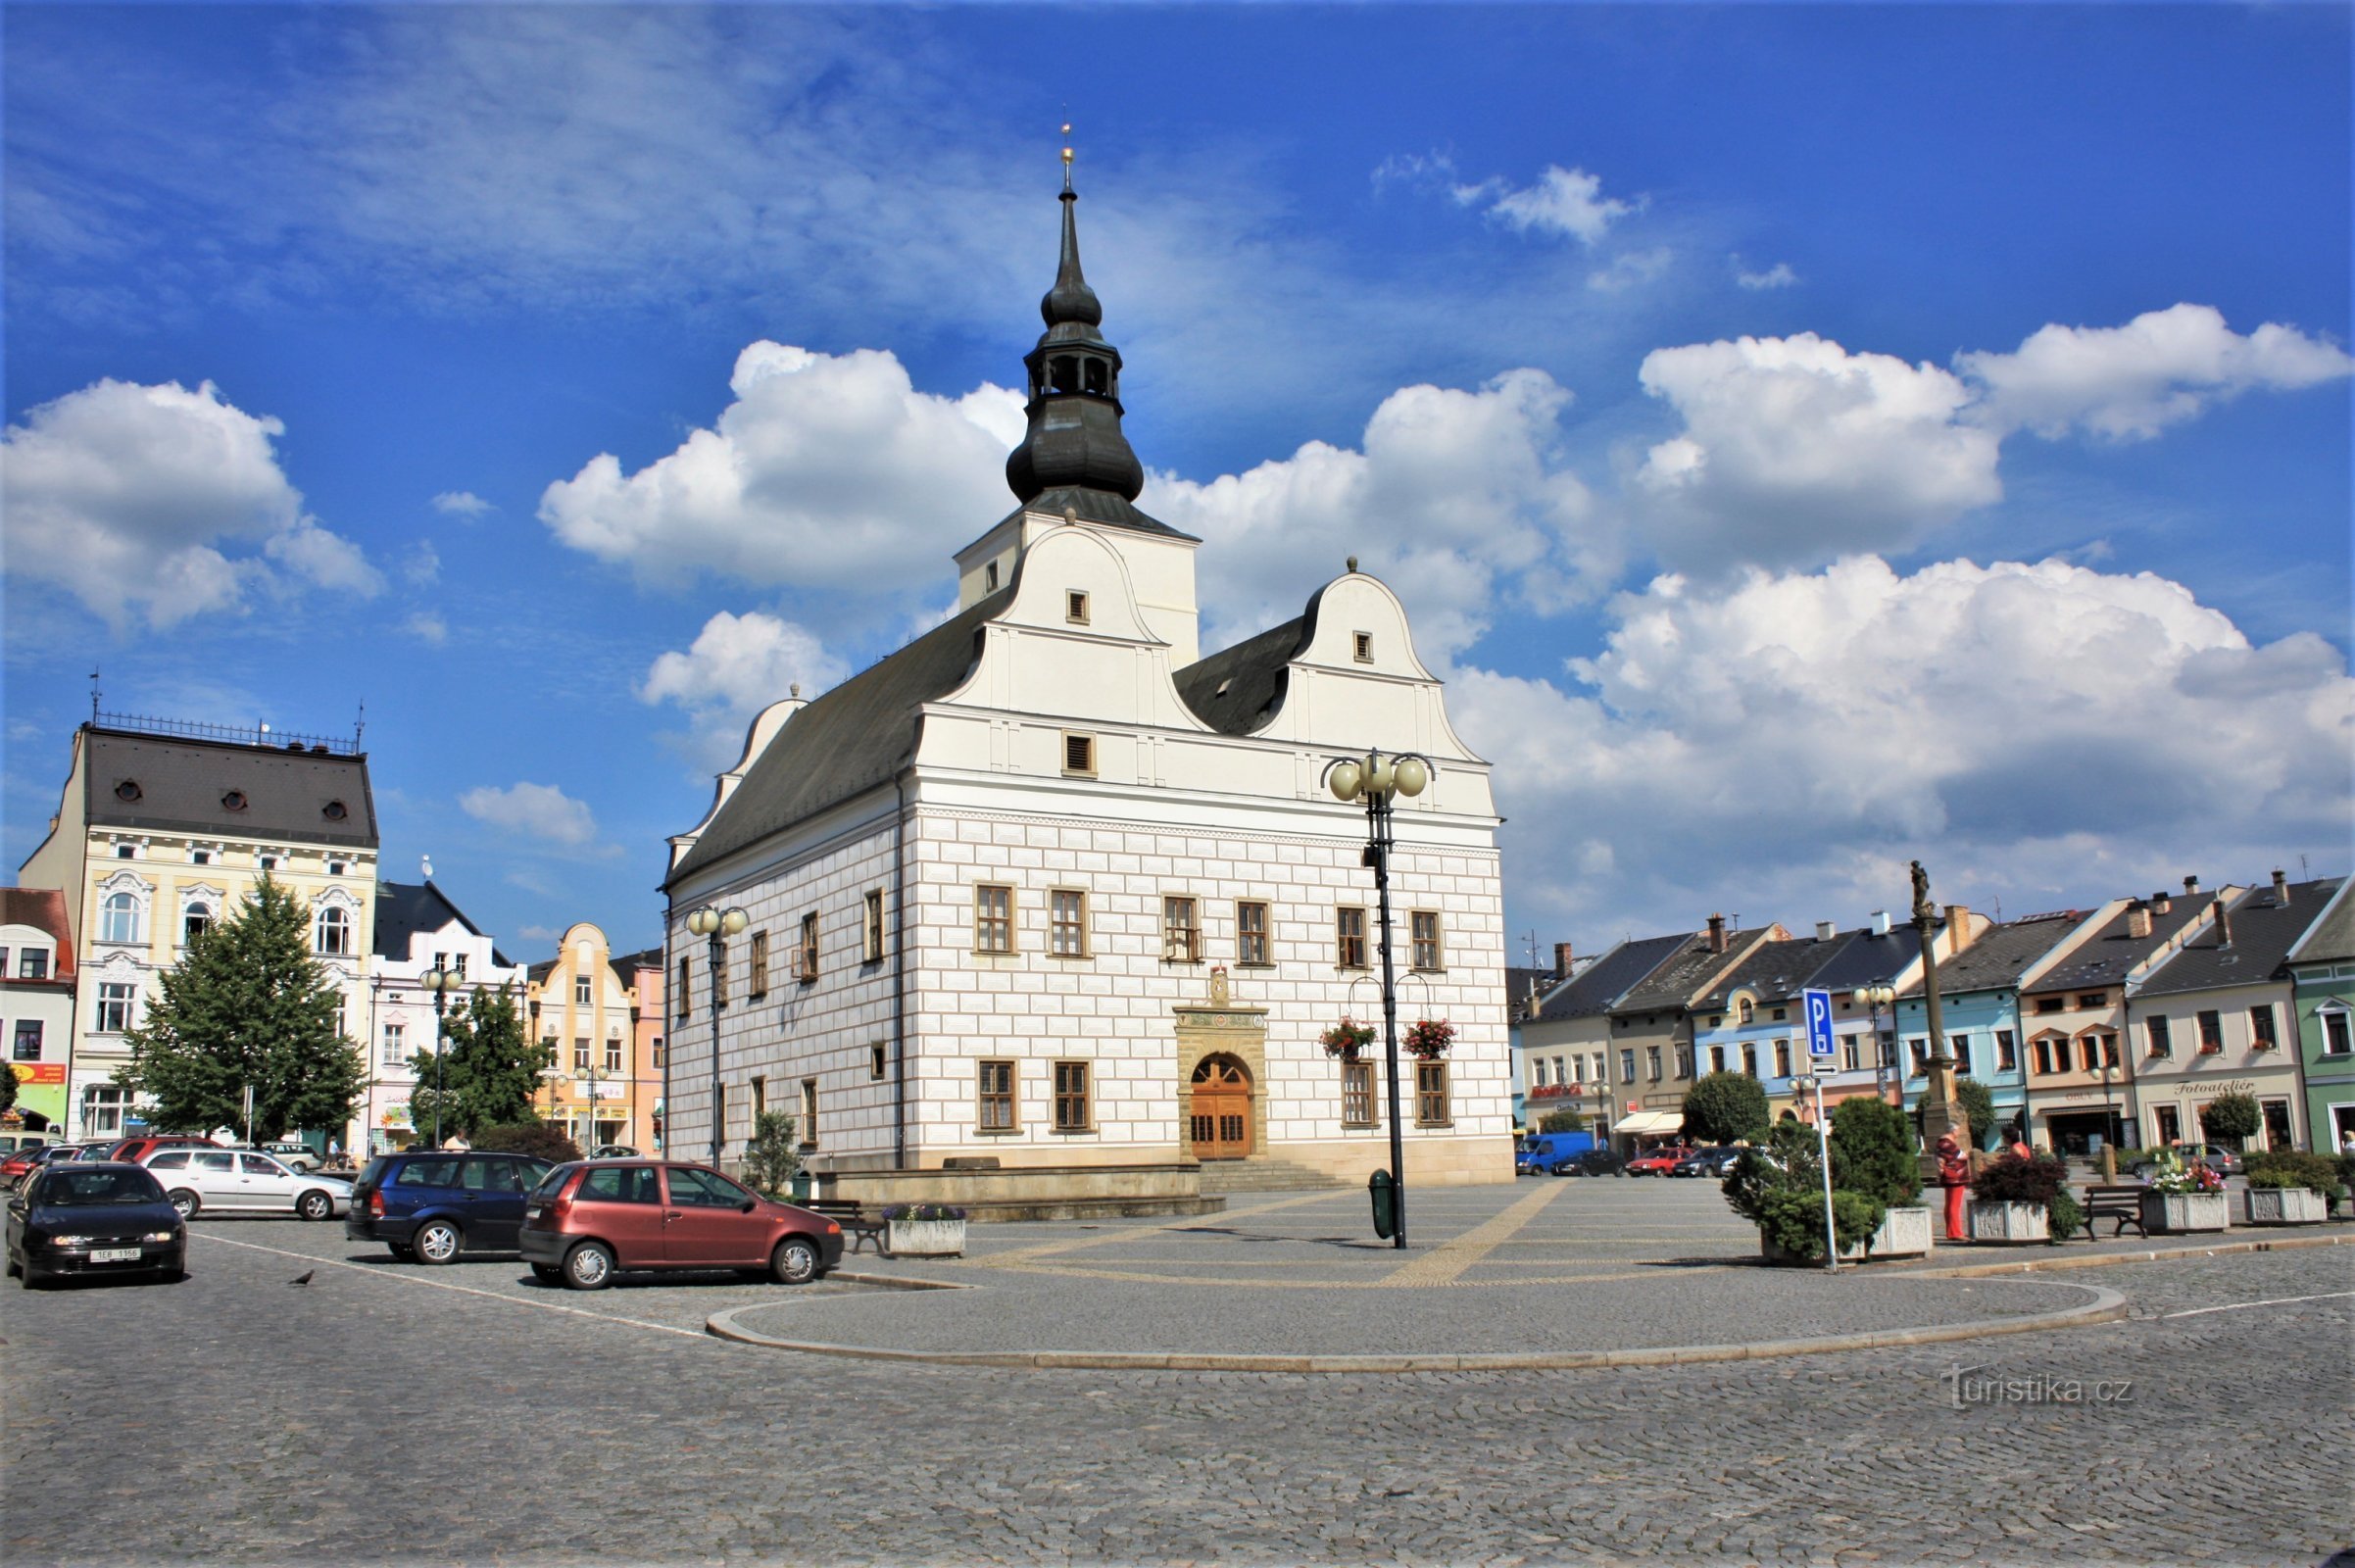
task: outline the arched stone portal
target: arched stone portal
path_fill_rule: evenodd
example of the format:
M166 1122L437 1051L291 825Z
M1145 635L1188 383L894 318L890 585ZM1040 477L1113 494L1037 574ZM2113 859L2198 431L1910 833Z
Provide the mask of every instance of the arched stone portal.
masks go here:
M1236 1056L1220 1054L1203 1057L1192 1074L1188 1124L1191 1151L1198 1160L1242 1159L1257 1152L1252 1080L1247 1067Z
M1202 1003L1180 1004L1174 1011L1177 1077L1179 1089L1179 1150L1199 1160L1235 1160L1265 1156L1267 1146L1265 1008L1232 999L1223 970L1214 969L1208 978L1207 996Z

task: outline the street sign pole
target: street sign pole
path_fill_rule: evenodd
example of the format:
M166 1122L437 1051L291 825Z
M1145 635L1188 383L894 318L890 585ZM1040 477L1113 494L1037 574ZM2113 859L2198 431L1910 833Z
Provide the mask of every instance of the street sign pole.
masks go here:
M1823 1180L1826 1222L1827 1271L1837 1273L1839 1249L1823 1088L1823 1074L1829 1070L1836 1054L1831 994L1827 989L1803 989L1801 999L1807 1027L1810 1069L1808 1084L1813 1088Z

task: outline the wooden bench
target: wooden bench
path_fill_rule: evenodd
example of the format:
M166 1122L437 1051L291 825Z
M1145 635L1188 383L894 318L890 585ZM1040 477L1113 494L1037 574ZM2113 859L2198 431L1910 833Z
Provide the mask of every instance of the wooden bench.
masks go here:
M799 1205L819 1213L841 1225L846 1238L846 1255L854 1254L870 1243L879 1256L890 1256L886 1245L888 1222L879 1215L868 1214L854 1200L813 1199Z
M2085 1189L2084 1203L2085 1233L2089 1242L2096 1239L2093 1227L2096 1221L2105 1217L2114 1220L2113 1238L2121 1236L2125 1227L2132 1223L2138 1235L2147 1236L2141 1215L2140 1199L2148 1189L2137 1185L2093 1186Z

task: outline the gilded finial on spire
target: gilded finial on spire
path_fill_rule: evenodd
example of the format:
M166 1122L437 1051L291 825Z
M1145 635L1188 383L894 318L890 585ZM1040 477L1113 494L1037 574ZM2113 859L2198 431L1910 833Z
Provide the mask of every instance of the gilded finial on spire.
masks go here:
M1061 161L1063 168L1063 188L1067 193L1072 190L1072 174L1073 149L1070 143L1072 124L1066 121L1060 127L1064 143L1061 149Z

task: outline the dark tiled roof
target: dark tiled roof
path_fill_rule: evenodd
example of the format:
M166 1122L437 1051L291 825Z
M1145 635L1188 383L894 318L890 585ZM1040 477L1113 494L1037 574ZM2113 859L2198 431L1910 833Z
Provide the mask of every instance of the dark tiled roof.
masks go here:
M1595 1016L1607 1012L1623 994L1645 980L1662 962L1676 955L1693 938L1690 932L1634 941L1623 941L1588 964L1565 988L1548 998L1540 1014L1542 1020L1550 1021Z
M2289 956L2290 961L2297 963L2355 959L2355 897L2350 897L2350 889L2355 887L2355 878L2342 882L2327 906Z
M1057 487L1047 489L1000 520L993 529L1029 512L1059 515L1067 509L1080 518L1163 537L1201 542L1146 514L1116 492L1085 487Z
M1813 983L1813 974L1840 952L1843 940L1837 935L1825 941L1810 937L1765 943L1730 972L1720 977L1707 995L1692 1004L1696 1009L1721 1010L1737 988L1748 988L1761 1002L1778 1003L1795 1000L1801 990Z
M0 887L0 924L23 924L46 932L57 943L50 979L71 980L74 975L74 943L70 927L69 908L62 890Z
M658 979L662 977L665 964L665 955L663 949L658 946L627 955L614 956L609 960L625 989L635 987L640 971L652 971Z
M2166 942L2204 914L2211 901L2210 895L2175 896L2167 912L2151 911L2151 931L2147 937L2131 937L2127 930L2134 906L2122 909L2036 982L2035 989L2040 993L2121 984L2132 969L2164 947Z
M85 812L89 825L360 848L376 848L378 840L366 758L116 731L86 725ZM225 803L232 793L243 801L241 808ZM340 802L341 817L325 814Z
M1550 968L1508 965L1504 972L1505 994L1509 1016L1516 1021L1527 1015L1527 1004L1533 990L1540 996L1560 978Z
M2340 882L2335 878L2291 885L2286 904L2278 899L2271 885L2251 890L2228 906L2231 943L2225 946L2222 931L2213 925L2161 963L2138 987L2138 996L2180 993L2262 982L2281 971L2291 949L2307 931Z
M1173 677L1180 695L1194 713L1217 732L1245 736L1265 725L1281 705L1287 688L1289 662L1305 646L1313 629L1313 617L1303 614L1179 669Z
M918 707L952 692L972 669L982 626L1007 605L1014 590L1010 585L979 602L799 710L773 739L663 883L667 888L697 870L786 828L815 812L891 780L911 755L917 738Z
M1705 933L1688 938L1683 949L1627 993L1610 1010L1614 1012L1681 1008L1718 973L1743 961L1751 946L1767 938L1770 928L1728 933L1724 952L1711 952Z
M1887 934L1875 935L1869 928L1846 932L1840 948L1817 971L1809 984L1835 992L1850 991L1861 986L1889 982L1919 956L1919 936L1911 926L1895 926Z
M2003 991L2016 986L2023 974L2076 929L2082 917L2073 913L2040 916L1991 927L1957 956L1939 958L1938 966L1941 997L1970 992ZM1923 986L1919 978L1903 992L1908 996L1919 994Z
M377 956L404 962L411 956L411 940L415 935L438 932L454 921L469 934L477 936L484 934L431 880L418 885L380 881L377 886L374 931L374 952ZM493 947L493 962L501 967L508 967L508 960Z

